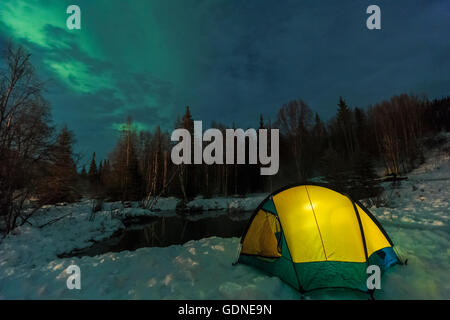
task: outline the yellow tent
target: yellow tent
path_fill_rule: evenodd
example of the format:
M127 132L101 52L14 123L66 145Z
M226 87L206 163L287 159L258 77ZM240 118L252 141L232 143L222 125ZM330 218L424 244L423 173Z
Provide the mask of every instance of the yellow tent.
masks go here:
M241 241L242 247L238 262L254 266L277 276L302 292L320 288L345 287L368 291L366 285L367 274L366 269L368 265L376 264L383 270L400 261L393 249L393 244L386 232L372 214L361 204L352 200L346 195L320 185L297 185L284 188L272 194L261 203L252 217Z

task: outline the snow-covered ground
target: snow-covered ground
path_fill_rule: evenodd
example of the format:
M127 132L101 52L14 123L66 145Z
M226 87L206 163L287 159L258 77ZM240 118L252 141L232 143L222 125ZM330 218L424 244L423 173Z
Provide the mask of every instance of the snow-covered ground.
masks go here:
M163 198L158 201L156 208L162 211L157 212L135 208L119 208L118 204L106 203L103 211L97 213L93 221L89 221L91 203L87 201L66 206L45 208L31 221L33 225L25 225L19 228L0 243L0 299L182 299L300 299L300 294L282 281L245 265L231 266L237 256L238 238L225 239L214 237L163 248L142 248L132 252L125 251L90 257L59 259L57 255L74 249L88 247L93 239L97 241L109 237L124 226L116 216L117 212L128 215L173 215L177 200L173 198ZM395 266L382 278L382 289L375 293L376 299L450 299L450 257L449 238L450 160L447 154L435 152L431 154L426 163L409 174L409 180L402 182L400 188L390 191L387 183L385 196L388 200L388 207L370 208L388 232L402 256L408 259L408 266ZM257 195L249 198L235 198L195 199L189 206L226 211L238 207L242 210L253 210L266 195ZM307 299L341 299L345 298L368 299L365 295L346 290L334 291L319 291L303 295ZM65 270L71 264L77 264L81 270L81 290L70 290L65 286L68 275ZM42 228L38 227L65 214L65 217Z

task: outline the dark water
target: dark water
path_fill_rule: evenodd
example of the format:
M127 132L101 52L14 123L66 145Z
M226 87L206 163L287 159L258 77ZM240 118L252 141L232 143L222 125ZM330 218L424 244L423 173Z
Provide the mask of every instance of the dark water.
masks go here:
M93 256L110 252L117 252L127 250L132 251L144 247L164 247L176 244L182 244L192 240L198 240L204 238L215 236L226 238L231 237L241 237L248 223L248 217L242 217L238 220L234 219L227 215L223 214L216 217L198 219L194 220L179 216L173 217L159 217L145 218L144 221L124 221L126 228L115 233L111 238L94 243L92 246L82 249L77 249L71 252L59 255L60 258L88 256Z

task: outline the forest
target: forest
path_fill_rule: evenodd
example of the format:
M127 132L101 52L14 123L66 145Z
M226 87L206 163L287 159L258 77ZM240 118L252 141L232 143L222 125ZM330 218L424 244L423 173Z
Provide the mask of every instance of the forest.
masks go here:
M280 169L275 176L260 176L260 165L217 164L209 165L174 165L170 159L170 151L174 144L170 139L170 132L156 125L153 131L138 130L130 116L121 128L117 143L106 159L97 159L95 153L89 156L89 165L82 165L82 157L74 152L75 136L67 125L59 129L52 123L50 104L44 99L46 83L38 79L27 50L10 44L1 63L5 66L0 75L0 216L3 231L6 235L19 225L23 225L42 205L78 201L84 197L101 201L139 201L142 206L149 209L160 196L177 196L181 207L190 199L200 195L204 197L225 196L244 196L250 193L269 193L280 187L293 183L321 182L350 195L355 199L375 197L381 192L380 177L389 175L395 177L406 174L423 162L426 149L440 142L435 138L440 131L450 131L450 96L432 100L425 97L401 93L369 106L353 106L343 97L336 97L336 113L328 119L324 119L299 97L279 106L274 118L269 120L260 114L255 114L255 129L280 129ZM192 114L189 106L174 122L172 129L183 128L193 132L193 120L201 120L201 115ZM231 125L213 121L210 126L224 131ZM239 128L237 118L233 128Z

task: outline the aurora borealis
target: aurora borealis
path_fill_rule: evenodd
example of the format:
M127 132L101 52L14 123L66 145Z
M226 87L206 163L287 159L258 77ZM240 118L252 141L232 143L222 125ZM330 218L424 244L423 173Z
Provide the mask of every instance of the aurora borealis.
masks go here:
M190 106L195 119L208 123L215 119L227 125L256 126L260 113L273 120L280 105L294 98L301 98L325 119L335 112L338 99L341 94L351 106L365 107L399 93L411 93L435 98L449 94L450 82L450 3L444 0L376 1L382 11L382 30L370 31L365 26L365 8L373 2L359 1L330 1L196 0L63 0L0 0L0 47L4 47L8 40L25 46L30 52L40 78L50 81L46 97L51 103L53 116L57 124L66 123L76 134L78 151L89 157L94 150L103 159L115 144L118 127L130 114L140 127L152 129L157 124L170 130L177 116L182 114L186 105ZM66 29L66 7L76 3L82 11L82 30Z

